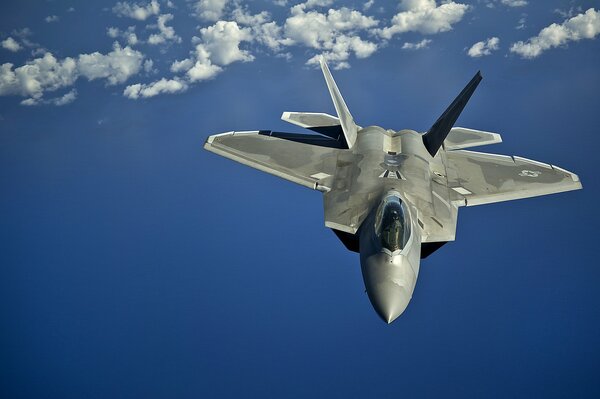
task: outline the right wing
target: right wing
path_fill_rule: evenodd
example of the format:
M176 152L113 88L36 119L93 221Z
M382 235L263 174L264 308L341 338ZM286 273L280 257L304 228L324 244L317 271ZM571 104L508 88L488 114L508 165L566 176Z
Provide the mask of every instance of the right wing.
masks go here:
M209 136L203 148L209 151L254 168L319 191L329 191L333 173L334 175L338 149L307 144L266 134L262 131L250 131L246 132L230 132Z
M467 206L485 204L531 197L573 190L582 188L578 176L559 167L515 156L508 156L463 150L446 152L448 185L458 204Z

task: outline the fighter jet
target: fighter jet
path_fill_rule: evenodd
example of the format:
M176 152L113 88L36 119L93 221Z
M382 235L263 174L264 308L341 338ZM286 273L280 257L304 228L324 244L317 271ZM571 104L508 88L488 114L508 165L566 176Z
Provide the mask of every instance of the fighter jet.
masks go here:
M427 132L387 129L377 126L362 127L356 124L335 82L325 61L321 60L320 65L338 117L324 113L284 112L281 119L316 133L300 134L269 131L233 131L209 136L204 146L207 150L246 165L321 192L323 196L325 226L331 228L348 250L358 252L365 286L370 302L379 316L389 324L406 310L415 288L421 260L455 238L458 207L479 205L581 189L582 185L577 175L557 166L520 157L478 152L464 149L501 142L501 136L495 133L453 126L483 77L478 72Z

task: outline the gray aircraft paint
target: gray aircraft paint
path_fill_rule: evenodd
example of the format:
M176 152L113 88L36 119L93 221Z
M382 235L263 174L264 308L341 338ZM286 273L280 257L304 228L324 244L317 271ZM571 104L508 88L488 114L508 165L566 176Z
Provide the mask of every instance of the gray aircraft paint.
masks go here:
M424 143L424 134L411 130L387 130L377 126L361 127L355 124L325 62L320 63L339 118L321 113L284 112L281 119L316 132L340 128L348 148L333 148L299 142L258 131L230 132L209 136L204 147L209 151L323 193L325 226L358 237L361 267L368 296L375 310L389 324L405 310L413 294L419 271L422 243L441 243L455 240L458 207L491 203L578 189L582 187L577 175L555 166L519 157L490 154L464 150L471 147L502 142L498 134L453 126L443 141L443 145L431 155ZM399 197L409 213L410 238L402 250L391 251L383 247L375 229L377 209L390 195Z

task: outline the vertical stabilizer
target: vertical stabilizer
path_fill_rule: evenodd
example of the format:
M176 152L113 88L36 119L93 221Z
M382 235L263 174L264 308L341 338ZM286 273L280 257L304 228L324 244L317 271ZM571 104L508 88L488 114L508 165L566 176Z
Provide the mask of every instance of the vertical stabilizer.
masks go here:
M357 134L357 128L345 102L339 91L337 86L324 59L321 56L320 63L328 88L336 110L348 147L352 148L356 140Z
M438 119L423 137L424 144L431 156L435 156L437 152L442 145L457 119L466 105L468 101L482 79L481 73L478 71L476 74L451 104Z

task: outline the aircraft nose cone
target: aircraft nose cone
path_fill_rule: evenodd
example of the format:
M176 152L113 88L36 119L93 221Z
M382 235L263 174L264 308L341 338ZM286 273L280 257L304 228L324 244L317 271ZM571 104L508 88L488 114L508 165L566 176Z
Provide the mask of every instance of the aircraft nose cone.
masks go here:
M402 314L406 309L411 298L411 296L406 289L390 281L386 281L378 284L371 290L368 290L369 299L377 313L385 322L389 324Z
M405 310L410 302L416 281L416 276L408 259L402 256L397 256L392 258L385 254L379 253L361 259L361 266L366 289L370 301L375 311L385 322L389 324L401 315Z

